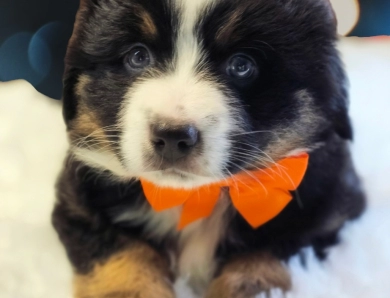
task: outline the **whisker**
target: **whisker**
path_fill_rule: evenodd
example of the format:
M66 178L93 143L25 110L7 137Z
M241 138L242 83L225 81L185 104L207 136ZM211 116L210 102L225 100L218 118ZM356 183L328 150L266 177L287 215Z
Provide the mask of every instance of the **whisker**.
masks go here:
M233 165L240 169L244 172L250 176L254 179L260 184L263 185L255 176L244 168L243 168L238 165L234 163L231 164ZM246 186L250 188L247 184Z
M255 181L259 183L267 195L268 195L268 191L264 185L261 181L257 179L258 178L252 175L254 174L252 174L243 168L242 168L236 164L232 163L235 166L239 168L243 171L249 175L254 179L255 179ZM246 186L250 188L247 184ZM233 180L234 181L235 181L234 177ZM251 188L252 190L254 189L252 188Z
M239 144L253 148L266 156L270 161L271 162L275 164L276 162L264 151L259 148L258 148L255 146L254 145L243 142L238 142L238 144ZM245 149L244 147L243 149ZM240 149L241 151L241 148Z
M277 134L277 132L269 130L258 130L260 131L255 131L247 132L239 133L230 135L228 135L233 137L235 136L248 135L260 133L268 133Z
M109 126L102 127L95 130L88 135L83 137L80 137L80 139L85 139L92 136L93 135L98 133L102 133L102 132L104 133L106 131L111 131L109 132L115 131L119 131L117 130L111 130L109 129L114 127L113 125L109 125ZM115 127L117 127L116 125Z
M260 156L251 151L242 152L235 150L230 151L234 154L234 157L238 156L241 157L248 157L259 163L263 166L268 167L270 162L263 156L260 155ZM272 162L271 163L272 165Z
M235 183L236 188L238 191L239 194L239 189L236 178L235 177L228 169L226 166L225 169L229 174L230 175L230 179ZM226 182L228 182L227 180L226 178Z
M251 168L253 168L264 173L265 174L269 176L269 177L274 179L274 177L268 173L267 172L265 169L260 168L257 166L253 164L245 162L245 160L242 160L238 158L237 160L242 162L246 163L247 166ZM238 165L232 162L230 163L236 166ZM267 168L268 170L272 168Z

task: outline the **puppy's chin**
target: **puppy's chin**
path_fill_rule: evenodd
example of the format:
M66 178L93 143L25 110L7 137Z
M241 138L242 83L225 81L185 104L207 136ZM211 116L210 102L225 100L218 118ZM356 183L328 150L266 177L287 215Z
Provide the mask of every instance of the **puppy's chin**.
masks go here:
M147 180L153 183L158 186L182 189L190 189L213 183L218 181L218 179L210 177L194 175L194 174L173 169L169 169L161 171L151 172L142 173L139 178Z

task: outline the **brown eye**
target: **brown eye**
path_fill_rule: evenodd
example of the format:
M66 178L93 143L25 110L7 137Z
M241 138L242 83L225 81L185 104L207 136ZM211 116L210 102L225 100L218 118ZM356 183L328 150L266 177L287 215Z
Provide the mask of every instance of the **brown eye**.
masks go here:
M257 68L255 62L249 57L245 55L236 55L231 58L230 59L227 66L227 74L235 79L243 80L252 78L253 76L256 72Z
M139 71L143 70L151 65L151 56L149 50L145 47L140 45L133 48L128 54L125 61L129 67L133 70Z

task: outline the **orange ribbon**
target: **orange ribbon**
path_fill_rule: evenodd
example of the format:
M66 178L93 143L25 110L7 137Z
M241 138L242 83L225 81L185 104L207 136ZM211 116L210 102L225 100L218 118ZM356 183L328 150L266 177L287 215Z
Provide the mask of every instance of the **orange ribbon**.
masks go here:
M141 179L143 190L146 198L155 211L160 212L175 207L183 205L182 213L178 226L179 231L196 220L210 216L219 198L222 187L228 187L231 199L233 204L238 211L253 228L257 228L270 220L279 214L287 205L292 200L292 196L290 192L296 190L304 177L308 163L309 155L305 153L298 156L285 158L268 168L254 171L242 172L231 177L223 181L193 189L180 189L160 187L148 181Z

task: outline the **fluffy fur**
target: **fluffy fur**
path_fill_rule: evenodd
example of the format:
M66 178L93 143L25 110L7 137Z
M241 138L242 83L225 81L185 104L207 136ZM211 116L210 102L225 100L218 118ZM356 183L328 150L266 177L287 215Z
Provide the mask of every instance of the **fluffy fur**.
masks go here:
M64 113L71 145L70 152L58 184L58 201L53 216L53 221L78 275L97 274L95 264L108 261L133 245L145 246L145 251L152 247L171 268L169 277L166 268L155 270L154 279L169 280L181 275L188 278L194 290L212 297L237 297L237 288L245 298L278 287L285 290L290 281L284 272L276 279L273 269L305 247L312 246L319 258L325 258L325 248L337 242L338 232L345 222L360 215L364 207L364 198L350 158L349 148L352 132L347 113L346 80L335 45L336 33L334 15L327 0L236 1L232 0L176 1L150 0L146 1L84 0L81 4L72 38L68 49L64 82ZM301 151L310 151L309 169L291 204L275 219L254 231L230 205L229 198L218 206L211 217L193 224L180 233L174 229L180 209L157 214L146 204L138 178L146 178L159 185L188 188L210 183L238 172L264 167L276 160ZM199 130L200 140L189 154L172 163L155 153L149 128L156 125L170 128L190 124ZM238 54L250 58L255 67L253 75L245 80L235 78L227 70L233 57ZM150 54L150 65L141 71L127 67L128 55L135 46L142 46ZM103 295L124 295L119 285ZM245 270L249 259L262 270ZM230 280L229 287L218 279ZM135 291L143 296L139 286ZM196 251L196 259L191 260Z

